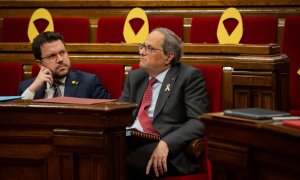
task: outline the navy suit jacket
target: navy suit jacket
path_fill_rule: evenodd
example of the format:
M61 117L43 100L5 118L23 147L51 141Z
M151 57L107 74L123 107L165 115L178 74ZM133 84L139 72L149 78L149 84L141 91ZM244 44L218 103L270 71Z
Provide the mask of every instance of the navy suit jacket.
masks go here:
M184 148L193 140L198 138L204 135L204 124L198 120L200 115L208 111L208 102L205 81L201 71L190 66L179 63L179 64L169 69L163 82L155 107L153 119L153 127L160 133L161 137L168 145L170 152L168 158L170 161L177 169L181 173L188 174L193 172L199 167L199 161L189 159L184 152ZM133 118L135 119L142 101L144 92L148 84L149 77L142 67L138 69L130 72L125 84L120 101L132 102L137 104L138 108L133 113ZM167 87L169 87L169 92Z
M70 71L66 77L65 86L64 96L73 97L85 98L104 99L108 99L112 97L110 95L104 86L100 83L98 77L94 74L92 74L80 71ZM25 80L19 83L18 95L21 95L32 83L35 79L36 78L30 78L32 79ZM40 88L41 89L35 93L34 99L41 99L45 97L46 82L44 85Z

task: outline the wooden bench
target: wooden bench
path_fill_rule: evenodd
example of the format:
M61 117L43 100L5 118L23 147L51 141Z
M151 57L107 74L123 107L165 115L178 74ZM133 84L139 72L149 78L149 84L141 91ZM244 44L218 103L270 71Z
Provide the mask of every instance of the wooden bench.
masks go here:
M280 47L277 45L233 45L207 44L193 44L185 43L184 48L185 55L183 57L182 62L191 65L220 65L224 67L230 67L234 70L224 71L223 88L223 109L230 108L255 107L262 107L272 109L287 110L288 82L288 61L287 56L280 54ZM69 43L67 46L70 58L72 63L86 63L90 64L94 63L105 64L121 64L125 65L124 69L125 75L131 70L131 66L139 63L139 58L137 45L131 44L115 44ZM35 61L31 49L31 45L27 43L0 43L0 63L9 62L18 62L23 64L23 79L31 78L31 68Z

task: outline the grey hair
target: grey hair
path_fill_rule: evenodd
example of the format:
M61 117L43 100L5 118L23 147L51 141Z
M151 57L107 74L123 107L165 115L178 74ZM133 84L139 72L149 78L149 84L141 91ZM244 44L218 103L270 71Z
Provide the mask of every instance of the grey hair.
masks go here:
M183 43L181 39L172 31L169 29L159 27L161 28L156 28L151 31L151 32L156 31L158 31L162 33L165 37L163 42L162 45L163 50L165 55L167 55L172 52L174 53L174 57L171 62L170 62L172 66L176 65L180 60L183 55Z

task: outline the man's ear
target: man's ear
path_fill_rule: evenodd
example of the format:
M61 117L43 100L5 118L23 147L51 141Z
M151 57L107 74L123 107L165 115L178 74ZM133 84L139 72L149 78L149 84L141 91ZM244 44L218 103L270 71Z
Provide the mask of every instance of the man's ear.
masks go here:
M40 60L36 59L36 63L39 65L40 69L42 65L43 67L43 62Z
M166 64L171 64L169 63L173 60L174 56L174 52L170 52L170 54L169 52L167 56L166 54Z

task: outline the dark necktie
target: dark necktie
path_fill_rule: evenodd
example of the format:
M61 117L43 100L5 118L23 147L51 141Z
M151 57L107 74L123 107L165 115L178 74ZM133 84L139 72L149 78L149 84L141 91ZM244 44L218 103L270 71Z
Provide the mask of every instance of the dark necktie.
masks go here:
M139 110L138 114L138 118L141 126L142 126L144 132L149 133L156 134L160 134L153 128L152 121L148 114L149 108L151 104L152 96L152 89L153 85L157 82L157 79L156 78L152 78L149 82L147 87L144 93L143 100L142 98L142 103Z
M55 82L51 85L54 87L54 92L53 97L58 97L62 96L62 93L60 88L58 87L63 83L59 82Z

